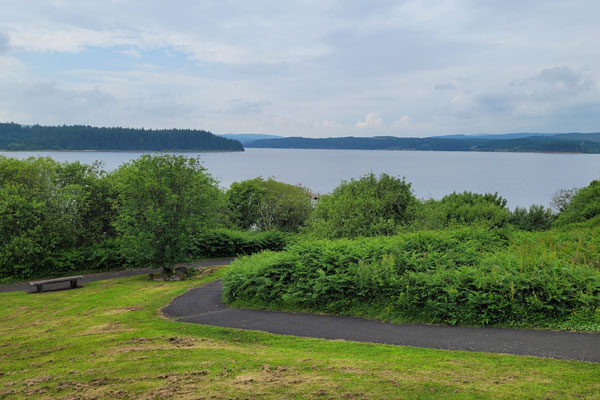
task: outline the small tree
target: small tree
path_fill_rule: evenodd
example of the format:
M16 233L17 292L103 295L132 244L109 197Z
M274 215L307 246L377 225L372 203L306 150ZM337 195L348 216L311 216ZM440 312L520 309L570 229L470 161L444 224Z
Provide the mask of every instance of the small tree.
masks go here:
M260 177L250 180L233 183L227 193L227 206L234 224L243 229L250 229L265 230L276 229L289 232L296 232L301 227L305 225L312 211L312 206L310 196L306 189L276 181L272 179L264 180Z
M561 213L565 211L571 201L575 196L578 192L579 188L574 187L569 189L562 189L556 192L553 197L551 202L551 206L556 212Z
M115 228L121 235L121 249L125 257L135 262L163 266L166 273L173 273L172 266L191 244L192 234L208 227L217 220L222 196L216 182L206 171L198 159L174 155L144 155L139 158L123 165L112 174L117 192Z
M331 194L321 196L311 219L310 230L319 237L332 238L346 237L351 238L365 236L392 235L396 233L401 225L408 223L411 218L409 210L416 201L411 189L411 185L403 179L383 174L378 177L371 173L356 180L342 182Z
M600 222L596 218L600 218L600 180L596 180L589 183L591 184L578 190L561 213L559 215L556 221L556 225L565 225L571 223L584 222L588 220L595 219L596 222Z

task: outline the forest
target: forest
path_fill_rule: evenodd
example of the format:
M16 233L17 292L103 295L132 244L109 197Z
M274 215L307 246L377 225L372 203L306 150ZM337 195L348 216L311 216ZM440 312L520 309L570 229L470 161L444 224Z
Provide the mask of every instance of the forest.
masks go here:
M243 146L239 141L218 136L204 130L174 129L152 130L115 127L96 127L80 125L45 126L35 125L27 126L14 123L0 123L0 150L68 150L125 151L162 151L166 150L195 151L243 151Z
M490 152L494 151L509 152L553 152L576 153L600 153L600 133L591 133L589 134L563 134L551 136L534 136L510 139L503 139L479 138L475 136L451 137L434 137L418 138L385 136L373 137L346 137L324 138L311 138L295 137L258 140L244 144L249 148L289 148L312 149L397 150L457 151L481 151Z
M17 159L0 156L0 278L3 282L73 273L153 266L171 274L176 263L211 257L239 257L224 274L224 299L232 305L298 311L312 311L368 317L399 322L423 322L456 325L486 325L600 331L600 181L593 181L587 187L561 190L554 197L551 209L540 204L512 210L498 193L451 193L440 199L417 199L407 180L385 174L369 174L344 182L315 202L307 189L269 179L257 178L232 184L224 191L197 158L168 154L142 156L107 174L100 164L60 163L48 158Z

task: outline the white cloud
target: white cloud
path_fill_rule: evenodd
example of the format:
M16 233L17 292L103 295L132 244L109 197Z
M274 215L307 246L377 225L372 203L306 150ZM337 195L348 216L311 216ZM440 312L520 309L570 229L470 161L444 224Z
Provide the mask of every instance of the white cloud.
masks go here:
M110 47L126 45L135 45L139 43L135 33L119 30L101 30L87 29L74 26L58 26L51 24L45 27L31 27L12 24L11 41L12 46L30 52L56 52L77 53L83 50L87 47Z
M373 128L373 127L377 128L382 126L383 124L383 119L382 119L378 117L379 113L377 112L369 112L366 116L364 120L356 122L355 126L359 128Z
M318 128L322 127L325 128L330 128L339 127L342 125L341 124L333 120L329 120L325 119L327 120L321 120L323 121L314 124L314 126Z
M411 125L412 119L411 117L407 115L403 115L399 120L394 121L393 126L396 127L406 127Z

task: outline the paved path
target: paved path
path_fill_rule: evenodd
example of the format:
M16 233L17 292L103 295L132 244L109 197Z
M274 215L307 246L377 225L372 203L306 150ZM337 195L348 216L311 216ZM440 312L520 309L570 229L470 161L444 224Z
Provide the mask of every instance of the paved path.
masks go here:
M83 279L79 279L79 283L84 284L88 282L141 275L151 273L160 272L162 268L142 268L140 269L134 269L97 273L84 275ZM230 264L233 260L233 258L224 258L220 259L214 259L190 263L178 264L175 267L182 266L192 267L196 268L209 266ZM5 292L23 291L30 292L34 292L36 289L29 285L29 281L10 284L0 285L0 293ZM33 281L38 280L42 280L40 279L33 279ZM56 284L57 287L62 284ZM65 286L64 282L61 286ZM67 288L69 283L67 282Z
M171 304L162 310L164 314L180 321L224 327L264 331L272 333L316 338L335 339L441 349L473 351L527 355L551 358L600 362L600 334L593 334L549 331L545 330L521 330L494 328L449 327L419 324L405 324L401 325L350 317L229 308L221 302L222 282L217 281L191 290L173 300Z

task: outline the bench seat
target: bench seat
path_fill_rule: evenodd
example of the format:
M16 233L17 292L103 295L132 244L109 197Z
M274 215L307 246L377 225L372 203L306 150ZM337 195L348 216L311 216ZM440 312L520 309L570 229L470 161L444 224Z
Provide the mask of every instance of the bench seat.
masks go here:
M31 282L29 284L36 287L38 293L43 291L43 286L49 284L57 283L62 282L70 282L70 288L72 289L77 288L77 280L84 277L81 275L76 276L56 278Z

